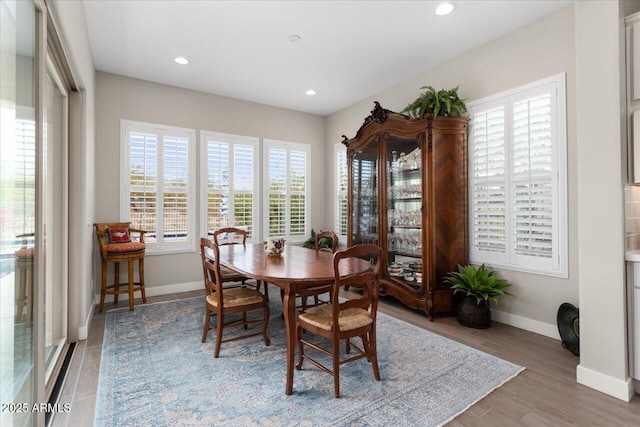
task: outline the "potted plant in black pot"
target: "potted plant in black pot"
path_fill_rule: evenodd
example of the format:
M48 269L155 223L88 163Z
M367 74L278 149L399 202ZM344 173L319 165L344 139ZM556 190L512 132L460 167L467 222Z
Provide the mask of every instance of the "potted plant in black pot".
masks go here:
M455 294L461 292L466 295L459 303L457 309L457 319L459 323L465 326L480 329L491 327L491 321L490 300L496 302L498 297L502 296L513 295L504 290L512 285L496 276L494 271L488 271L483 263L480 267L466 266L458 266L458 271L449 273L444 281L450 284Z

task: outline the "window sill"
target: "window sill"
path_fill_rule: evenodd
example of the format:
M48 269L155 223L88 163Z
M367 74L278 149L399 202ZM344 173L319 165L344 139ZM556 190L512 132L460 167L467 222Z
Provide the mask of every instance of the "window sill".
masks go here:
M152 256L171 255L191 253L195 253L198 252L194 249L189 248L186 248L182 249L174 249L158 250L158 251L146 249L145 256Z
M499 262L483 261L481 260L469 259L469 264L476 265L480 265L484 263L488 268L499 270L506 270L520 273L533 274L543 276L554 277L559 278L568 279L568 271L560 271L546 270L531 268L524 266L518 266L511 264L503 264Z

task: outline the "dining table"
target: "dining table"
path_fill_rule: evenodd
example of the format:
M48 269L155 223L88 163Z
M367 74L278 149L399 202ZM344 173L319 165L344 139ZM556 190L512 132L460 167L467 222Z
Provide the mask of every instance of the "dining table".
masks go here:
M284 252L278 255L269 255L265 250L263 244L249 244L219 245L219 261L221 265L242 275L254 279L270 283L280 288L283 292L283 310L286 334L287 355L286 360L286 395L291 395L293 391L293 380L295 359L296 337L296 294L309 287L333 283L335 278L333 262L333 253L328 251L309 249L294 245L286 244ZM372 267L369 261L357 258L350 258L341 260L339 274L344 275L359 273Z

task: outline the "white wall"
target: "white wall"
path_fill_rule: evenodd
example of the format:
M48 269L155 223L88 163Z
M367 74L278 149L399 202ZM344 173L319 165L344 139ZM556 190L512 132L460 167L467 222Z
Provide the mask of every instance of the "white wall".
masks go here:
M421 86L430 85L437 89L460 86L459 93L468 102L563 72L567 74L568 179L568 218L575 218L577 207L576 151L577 145L575 115L576 108L574 30L574 20L573 7L567 7L545 18L424 72L409 80L359 102L328 117L327 124L327 153L332 153L333 145L341 140L342 133L352 138L372 108L374 100L378 100L384 108L400 111L419 94ZM574 220L569 221L569 278L565 279L501 270L501 275L513 284L511 291L516 298L506 298L494 306L494 319L557 338L556 312L561 303L570 302L578 306L578 223ZM333 212L333 198L331 190L328 194L328 216Z
M94 156L95 72L89 43L83 2L53 0L48 2L58 25L60 34L79 92L71 93L70 98L69 187L69 219L70 223L69 256L69 337L71 341L86 339L92 312L92 263L91 252L93 237L92 225L94 213L94 176L93 172Z
M199 131L204 130L311 144L311 193L310 226L316 229L325 224L326 169L324 165L325 123L324 117L174 87L102 72L97 72L96 136L96 162L95 166L96 192L96 222L110 222L119 220L120 211L119 178L120 164L120 120L124 119L197 129L199 139ZM203 287L200 260L197 252L183 254L146 256L145 261L145 283L150 295L194 287L198 289ZM98 262L98 249L94 244L94 263L95 292L99 293L100 266ZM159 287L166 287L164 292ZM184 284L178 287L171 285Z
M578 150L577 154L579 199L577 217L579 224L578 242L580 249L579 256L581 357L577 372L577 381L627 401L633 396L633 387L628 375L627 322L624 261L624 241L623 178L626 174L623 165L622 146L626 141L626 127L622 128L626 114L622 100L624 53L620 48L621 30L624 6L617 2L596 1L592 2L577 2L575 6L576 38Z

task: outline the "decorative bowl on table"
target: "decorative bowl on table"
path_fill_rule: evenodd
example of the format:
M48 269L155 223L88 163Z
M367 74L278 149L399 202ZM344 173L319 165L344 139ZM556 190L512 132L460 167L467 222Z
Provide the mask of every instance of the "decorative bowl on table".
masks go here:
M285 247L285 238L275 239L265 240L263 243L265 252L270 256L277 256L281 255L284 251Z

